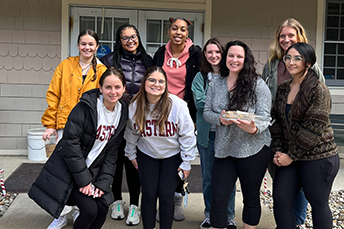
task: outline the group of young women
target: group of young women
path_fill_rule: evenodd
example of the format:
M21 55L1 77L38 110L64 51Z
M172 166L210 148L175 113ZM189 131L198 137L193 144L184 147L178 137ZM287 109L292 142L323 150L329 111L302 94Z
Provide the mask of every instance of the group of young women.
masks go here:
M196 140L194 122L197 128L197 146L200 153L205 207L201 228L238 228L235 220L235 182L240 180L244 206L242 215L243 229L256 228L259 223L261 212L259 194L263 177L270 162L273 179L274 214L278 229L298 229L305 217L301 215L308 200L312 207L314 228L332 228L332 216L328 206L328 199L334 179L339 169L339 159L329 117L331 106L331 96L316 61L314 49L308 44L303 27L295 19L288 19L279 26L273 43L270 48L270 56L261 78L257 72L253 55L247 44L240 41L230 41L224 48L218 39L212 38L206 42L203 51L188 38L189 21L183 18L171 18L168 33L170 41L156 52L152 60L143 47L139 33L135 26L127 24L117 28L115 50L101 59L105 66L94 56L99 45L97 36L91 29L81 32L78 39L80 55L66 59L57 67L47 93L48 107L42 118L42 123L47 129L42 139L50 138L51 134L58 135L58 144L29 192L29 196L55 218L48 228L63 228L67 223L66 215L75 205L74 228L102 228L111 204L111 218L124 219L124 205L121 193L123 166L125 166L130 196L130 205L126 223L131 226L140 223L139 195L142 188L141 204L143 227L149 229L155 228L157 217L161 228L171 228L174 220L185 220L180 191L184 183L178 174L185 180L191 172L191 162L195 157ZM238 110L265 117L272 117L276 122L269 128L269 122L240 119L225 119L224 112ZM159 199L159 210L157 215L157 199Z

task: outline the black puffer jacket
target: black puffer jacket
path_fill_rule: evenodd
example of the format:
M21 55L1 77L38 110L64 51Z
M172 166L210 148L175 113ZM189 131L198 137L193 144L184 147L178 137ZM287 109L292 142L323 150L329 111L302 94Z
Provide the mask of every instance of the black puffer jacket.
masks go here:
M128 52L121 48L120 51L120 64L116 63L115 52L110 53L101 58L100 60L105 66L109 67L113 66L117 68L121 68L124 74L126 81L126 90L130 97L130 99L139 91L141 84L142 79L147 68L151 67L152 58L148 55L143 55L139 52L135 54ZM144 62L142 56L147 59Z
M120 121L115 133L109 140L107 144L89 168L87 168L86 161L87 156L93 146L96 139L97 129L97 99L99 95L99 89L94 89L84 93L80 101L75 107L70 114L64 130L63 138L60 140L51 156L44 166L40 174L32 186L29 192L29 197L54 217L58 218L69 198L72 189L76 184L79 188L86 186L91 182L98 188L105 192L102 197L109 206L114 200L111 186L113 182L114 171L117 158L118 148L123 138L125 127L128 117L128 112L126 104L121 99L122 108Z
M198 46L192 45L189 49L189 57L187 61L186 62L186 74L185 79L186 77L185 86L185 91L184 100L187 102L190 113L191 116L194 122L196 122L196 113L197 111L194 103L193 94L191 88L192 82L195 76L199 71L199 60L201 53L201 48ZM160 47L153 57L153 66L157 66L162 67L164 63L165 59L165 55L166 47L165 45L161 47Z

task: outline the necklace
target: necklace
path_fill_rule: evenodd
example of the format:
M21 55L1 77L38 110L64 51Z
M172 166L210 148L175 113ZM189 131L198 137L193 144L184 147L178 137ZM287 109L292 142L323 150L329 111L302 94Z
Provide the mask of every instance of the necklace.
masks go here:
M106 105L105 107L104 103L102 103L103 108L103 112L105 119L108 124L113 124L115 117L115 108L114 111L111 111L107 110ZM110 116L112 116L112 120L109 121L107 118L108 114Z
M79 60L79 64L82 70L82 74L84 75L87 74L91 65L91 63L89 63L89 64L85 66L85 64L84 64L80 61ZM83 67L84 66L86 67Z

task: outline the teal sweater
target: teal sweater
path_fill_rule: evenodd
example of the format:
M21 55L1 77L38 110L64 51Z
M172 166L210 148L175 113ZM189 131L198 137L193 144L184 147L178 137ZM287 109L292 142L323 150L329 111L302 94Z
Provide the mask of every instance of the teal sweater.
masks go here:
M211 125L211 124L205 121L203 117L203 112L206 98L206 94L209 86L209 81L206 81L206 85L204 88L204 80L202 75L201 72L198 72L193 80L191 89L193 93L193 96L195 104L197 110L196 117L197 139L197 143L203 147L208 149L209 143L209 133Z

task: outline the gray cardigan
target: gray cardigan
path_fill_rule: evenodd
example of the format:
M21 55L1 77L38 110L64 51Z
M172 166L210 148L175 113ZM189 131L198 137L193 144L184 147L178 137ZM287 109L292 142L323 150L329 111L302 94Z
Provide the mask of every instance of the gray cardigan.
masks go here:
M209 123L216 124L215 151L215 157L220 158L224 158L229 156L237 158L245 158L257 154L265 145L270 147L271 137L268 128L268 124L263 125L260 123L256 123L258 130L257 134L252 135L242 130L234 123L228 126L224 126L220 124L220 115L222 110L226 110L228 98L227 97L228 91L227 82L227 77L222 77L218 78L215 78L210 84L207 95L203 115L204 119ZM259 115L266 116L270 116L271 104L271 94L269 89L263 80L259 77L257 81L256 91L257 99L257 103L253 106L248 108L247 112L253 113Z

